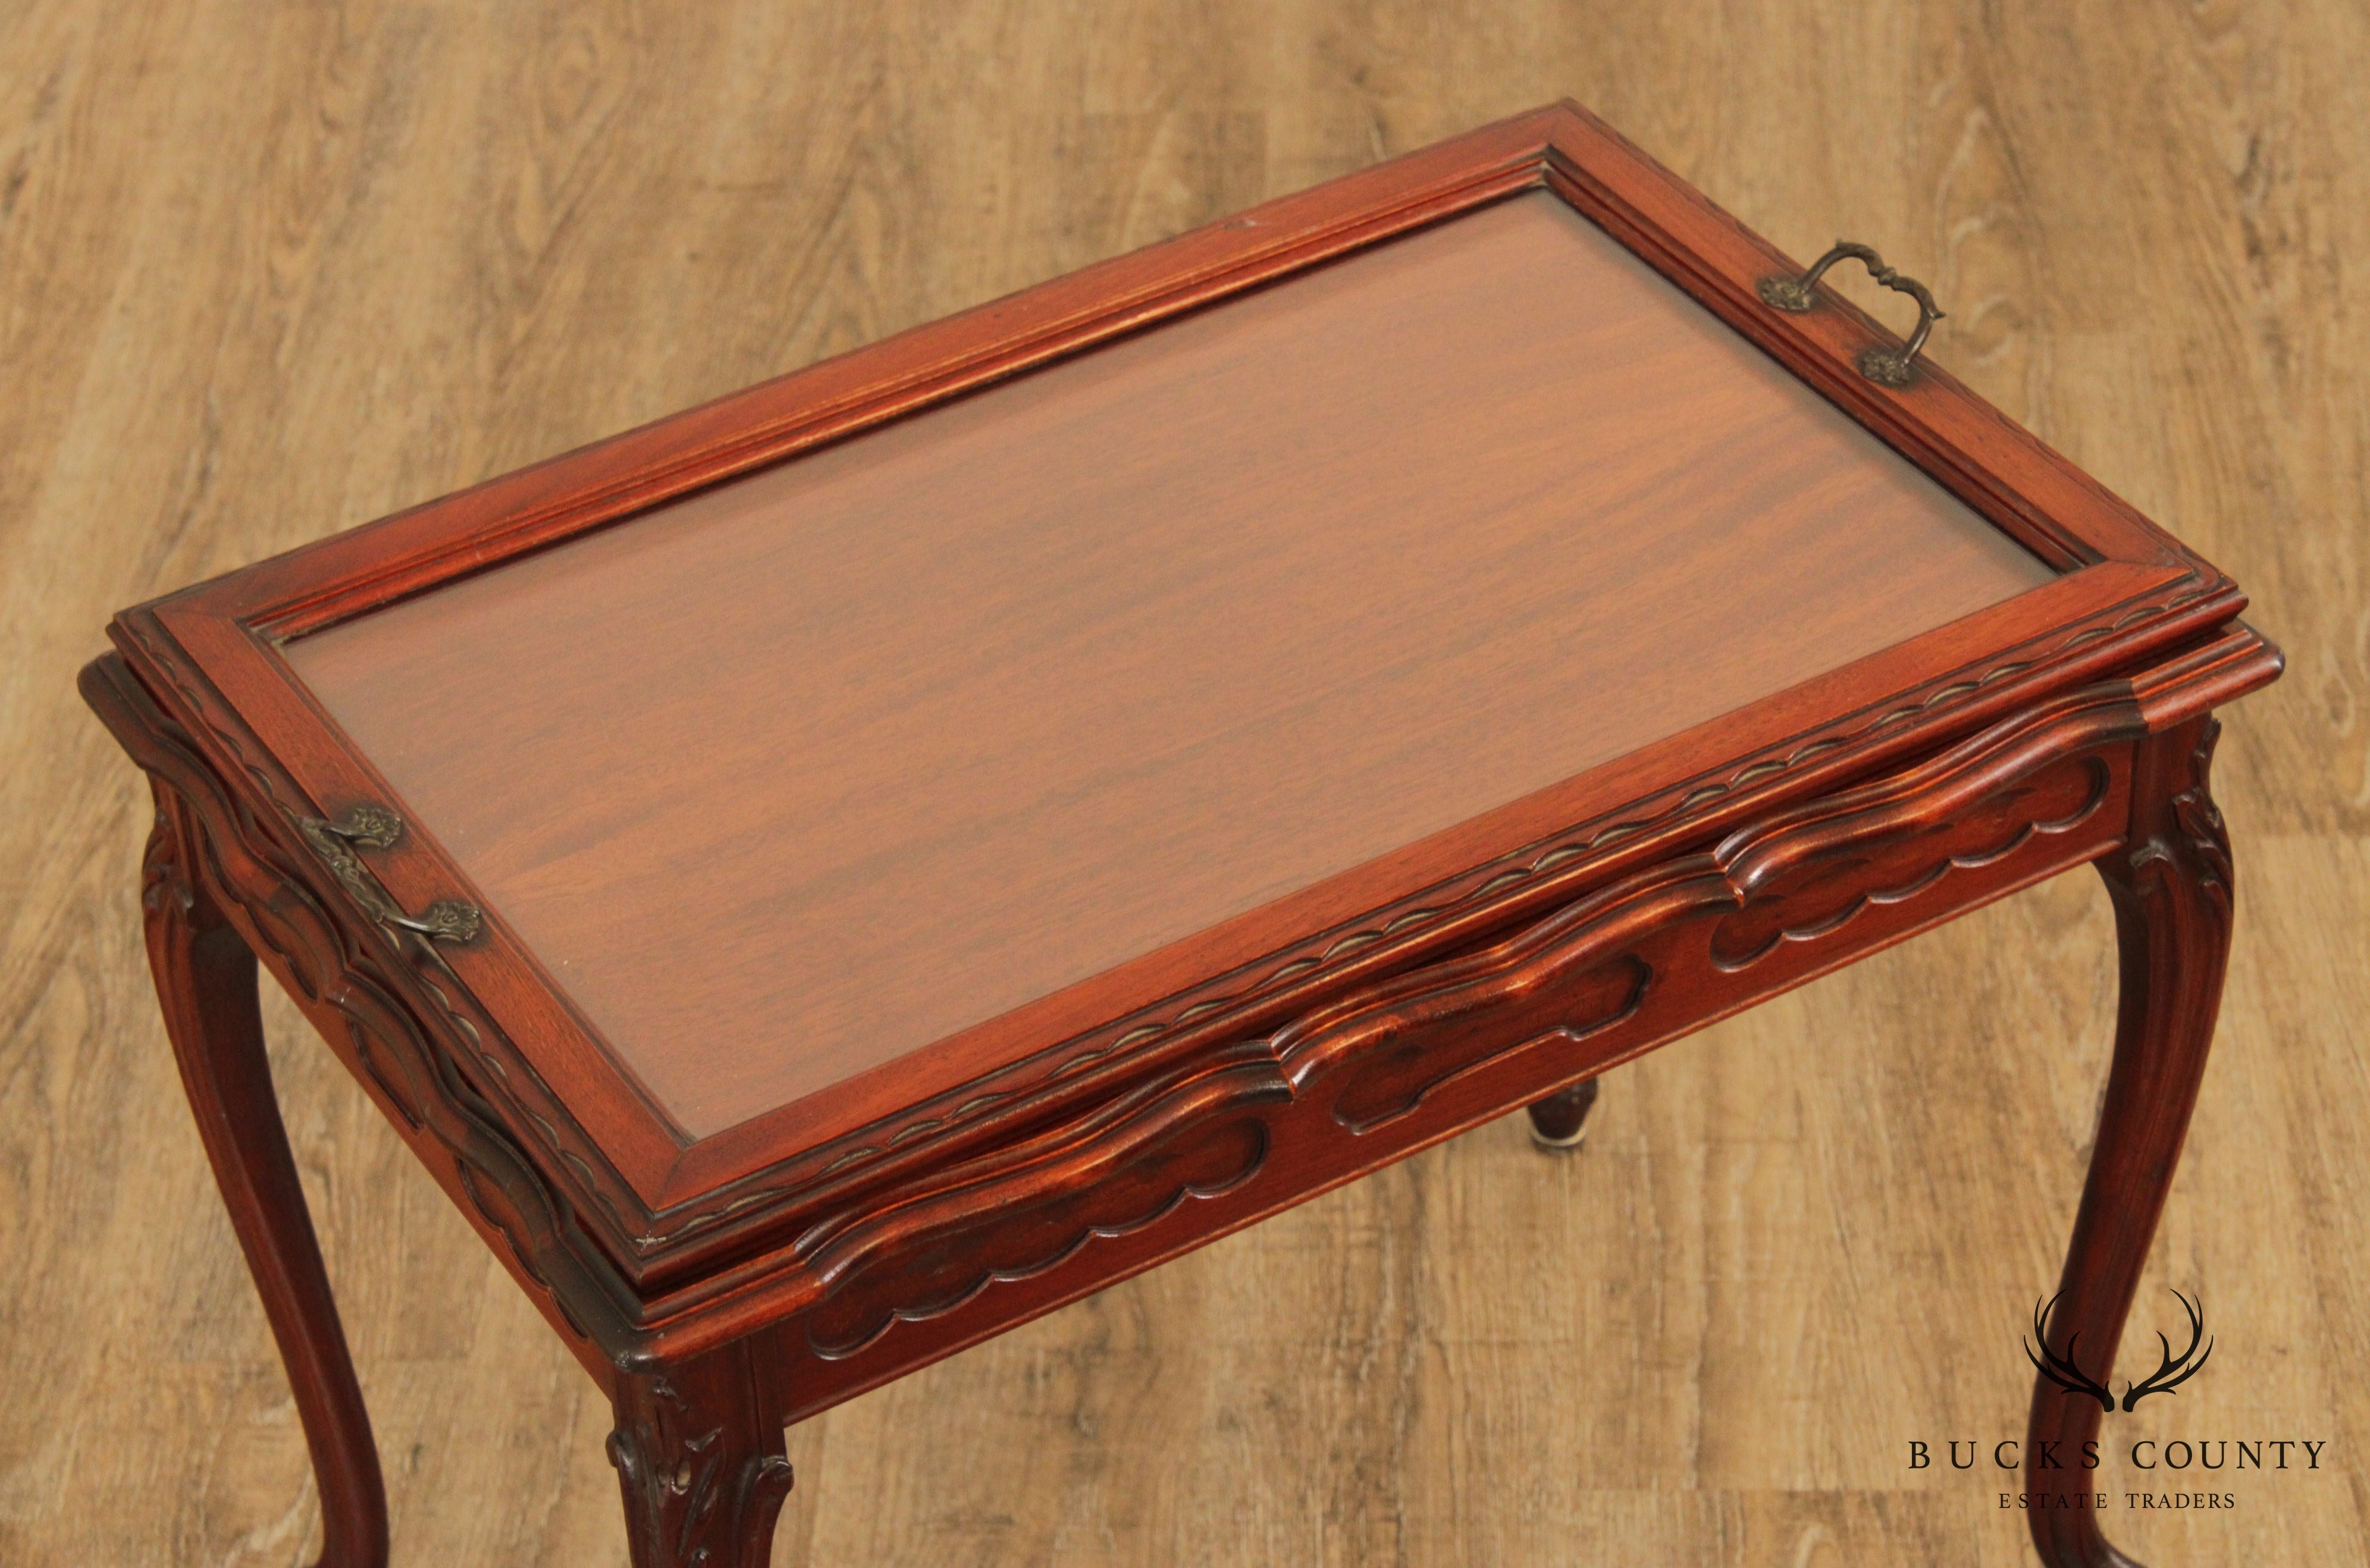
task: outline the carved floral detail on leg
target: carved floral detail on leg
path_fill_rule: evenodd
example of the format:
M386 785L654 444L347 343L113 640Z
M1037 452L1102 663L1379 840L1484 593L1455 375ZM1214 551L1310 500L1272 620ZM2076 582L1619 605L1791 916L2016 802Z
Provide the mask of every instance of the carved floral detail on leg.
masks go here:
M781 1450L782 1432L732 1378L719 1379L713 1406L697 1405L669 1375L660 1374L629 1388L619 1401L620 1425L607 1438L606 1451L621 1480L635 1568L764 1568L777 1516L793 1484L792 1468Z
M2200 888L2221 905L2226 917L2235 901L2235 876L2228 837L2221 812L2209 792L2212 761L2221 734L2220 721L2208 718L2189 757L2190 784L2170 801L2173 824L2194 864ZM2159 844L2151 844L2149 849L2162 851Z
M170 801L160 795L156 798L156 816L144 850L142 893L143 910L162 914L169 907L185 914L194 910L194 891L181 856L177 852L176 836L170 824Z

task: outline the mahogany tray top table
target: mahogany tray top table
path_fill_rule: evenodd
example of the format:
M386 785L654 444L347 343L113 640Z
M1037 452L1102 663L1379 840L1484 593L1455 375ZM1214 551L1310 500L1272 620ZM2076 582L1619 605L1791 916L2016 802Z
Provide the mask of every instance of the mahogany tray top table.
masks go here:
M784 1425L1519 1106L1549 1143L1577 1137L1599 1072L1720 1017L2081 861L2100 867L2117 905L2123 994L2113 1067L2049 1346L2111 1359L2183 1140L2217 1008L2233 909L2228 846L2206 782L2217 707L2278 674L2233 582L1922 358L1933 298L1854 244L1805 271L1572 105L1508 121L125 612L82 690L155 786L144 895L152 967L191 1105L293 1380L322 1493L328 1564L383 1563L386 1510L369 1428L272 1094L258 1020L256 961L282 984L615 1403L610 1442L640 1568L762 1564L790 1478ZM1920 310L1904 343L1822 284L1832 264L1863 264ZM2048 1563L2120 1563L2090 1511L2031 1513ZM2041 1380L2027 1448L2094 1437L2100 1409Z

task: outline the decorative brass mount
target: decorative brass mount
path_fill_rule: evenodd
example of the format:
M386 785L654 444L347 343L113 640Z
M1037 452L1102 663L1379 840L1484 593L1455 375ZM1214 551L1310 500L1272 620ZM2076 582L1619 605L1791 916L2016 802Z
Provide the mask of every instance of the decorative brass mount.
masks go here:
M1913 296L1921 308L1918 323L1907 341L1898 351L1877 346L1864 351L1856 362L1862 375L1881 385L1898 388L1908 386L1914 377L1914 362L1927 339L1934 323L1945 316L1925 285L1886 265L1874 248L1859 243L1840 240L1799 277L1775 276L1761 279L1757 288L1762 300L1776 308L1792 313L1808 312L1820 303L1814 288L1824 272L1837 261L1848 258L1863 261L1879 285Z
M388 925L447 943L465 943L477 937L482 926L481 911L472 904L453 900L436 900L419 917L406 915L368 870L351 846L383 848L394 846L403 832L403 821L396 813L373 803L354 806L335 822L306 816L296 817L299 831L349 894L373 917Z

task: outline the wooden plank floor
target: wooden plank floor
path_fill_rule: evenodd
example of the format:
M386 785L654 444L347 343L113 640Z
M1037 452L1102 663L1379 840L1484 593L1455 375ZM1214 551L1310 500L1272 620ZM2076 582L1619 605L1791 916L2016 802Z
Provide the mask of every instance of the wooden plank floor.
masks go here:
M2235 1508L2113 1516L2120 1540L2151 1564L2369 1562L2370 745L2370 15L2354 0L2092 6L2049 4L1375 4L529 6L17 0L0 9L0 1562L303 1563L318 1521L292 1406L179 1097L138 952L135 882L145 796L70 686L118 606L1474 124L1569 92L1797 255L1864 236L1944 300L1937 358L2239 577L2292 661L2287 680L2234 714L2220 771L2242 880L2239 938L2219 1047L2151 1280L2202 1292L2219 1345L2208 1371L2111 1434L2326 1441L2320 1471L2219 1479ZM1907 1468L1908 1446L2021 1435L2023 1317L2054 1277L2101 1081L2112 1008L2108 907L2088 874L2063 879L1616 1073L1584 1154L1549 1159L1501 1124L796 1429L779 1563L2021 1563L2026 1549L1996 1474ZM601 1401L287 1006L268 1009L276 1066L386 1457L398 1562L569 1565L625 1561Z

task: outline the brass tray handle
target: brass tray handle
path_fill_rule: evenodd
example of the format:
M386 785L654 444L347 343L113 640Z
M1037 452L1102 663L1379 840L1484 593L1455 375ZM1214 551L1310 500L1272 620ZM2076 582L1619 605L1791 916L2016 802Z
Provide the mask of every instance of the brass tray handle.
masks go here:
M1815 288L1823 274L1837 261L1848 258L1863 261L1878 284L1913 297L1919 305L1920 316L1916 329L1899 351L1875 346L1861 352L1856 363L1863 375L1881 385L1895 388L1908 386L1914 378L1914 363L1934 326L1944 315L1925 285L1886 265L1873 247L1840 240L1799 277L1774 276L1762 279L1757 286L1761 298L1773 307L1793 313L1808 312L1820 303Z
M482 914L474 905L454 900L436 900L419 917L405 914L366 869L351 846L385 848L397 842L404 828L401 817L380 805L357 805L335 822L306 816L296 817L296 824L308 844L349 894L373 917L387 925L447 943L466 943L479 934Z

